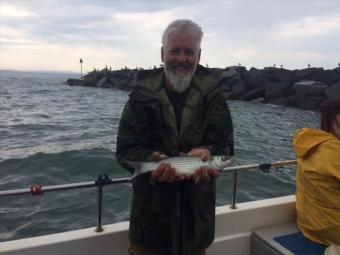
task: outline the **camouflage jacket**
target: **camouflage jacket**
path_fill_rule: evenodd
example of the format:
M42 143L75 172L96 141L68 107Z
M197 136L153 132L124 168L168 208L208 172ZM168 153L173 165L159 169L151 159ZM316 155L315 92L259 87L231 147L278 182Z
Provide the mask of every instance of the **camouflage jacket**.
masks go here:
M212 155L233 155L233 129L231 117L226 101L228 89L218 83L204 67L199 66L193 78L182 114L180 129L177 131L176 117L172 105L168 100L164 84L163 68L145 72L139 76L135 90L131 93L120 120L117 142L116 158L128 171L133 172L125 163L129 160L137 160L146 161L151 160L153 151L160 151L169 156L175 156L182 152L187 152L196 147L205 147L209 149ZM214 238L215 214L215 182L195 184L191 181L170 183L160 183L153 180L148 173L137 177L133 182L133 192L130 219L130 226L129 237L131 242L150 250L166 255L197 255L211 244Z

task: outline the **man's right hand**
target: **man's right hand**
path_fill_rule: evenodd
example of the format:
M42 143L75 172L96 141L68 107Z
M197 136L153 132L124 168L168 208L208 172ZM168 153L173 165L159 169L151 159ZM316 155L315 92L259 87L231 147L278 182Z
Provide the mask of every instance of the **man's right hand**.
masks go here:
M174 168L172 168L170 164L166 163L161 163L156 169L151 172L151 177L160 182L166 182L170 183L175 181L176 179L175 174L176 172ZM155 151L152 156L152 159L155 161L159 161L168 157L168 156L158 151Z
M191 179L191 176L176 176L176 169L172 167L171 166L170 164L166 163L161 163L156 169L151 172L151 177L160 182L164 182L171 183L175 181L186 181ZM153 153L153 160L155 161L159 161L168 157L168 156L158 151L157 151Z
M176 179L176 172L175 168L171 167L171 165L167 163L161 163L156 169L151 172L151 174L152 178L153 178L160 182L166 182L171 183L175 181Z

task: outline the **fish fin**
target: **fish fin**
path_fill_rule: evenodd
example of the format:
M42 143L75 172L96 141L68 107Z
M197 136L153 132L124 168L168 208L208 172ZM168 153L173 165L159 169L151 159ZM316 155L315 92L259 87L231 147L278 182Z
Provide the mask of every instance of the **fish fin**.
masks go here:
M142 162L140 161L126 161L127 164L134 169L133 175L132 175L130 179L132 180L133 179L140 174L142 166Z
M126 161L126 162L130 167L134 168L135 172L137 170L135 169L140 169L142 164L142 162L140 161Z

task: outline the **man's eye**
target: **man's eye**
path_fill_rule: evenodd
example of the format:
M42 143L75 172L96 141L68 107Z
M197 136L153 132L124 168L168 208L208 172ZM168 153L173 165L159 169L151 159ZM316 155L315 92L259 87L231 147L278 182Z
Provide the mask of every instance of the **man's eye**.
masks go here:
M193 56L194 54L194 52L190 50L189 51L185 51L185 55L189 56Z

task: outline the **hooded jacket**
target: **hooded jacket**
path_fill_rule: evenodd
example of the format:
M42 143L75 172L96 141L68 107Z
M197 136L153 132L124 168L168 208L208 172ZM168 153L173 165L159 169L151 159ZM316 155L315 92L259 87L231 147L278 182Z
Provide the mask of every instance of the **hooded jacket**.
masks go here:
M299 228L306 237L316 242L328 245L333 244L340 244L340 140L330 133L319 130L307 128L303 128L294 136L293 144L298 160L298 168L296 178L297 189L296 194L297 223Z
M134 170L126 164L126 161L133 160L147 161L152 159L152 153L157 150L169 156L177 156L182 152L186 153L196 147L205 147L209 149L212 155L233 155L233 130L231 116L226 101L229 92L227 88L216 81L205 68L198 66L189 88L188 95L182 113L182 118L179 129L176 122L176 118L173 107L168 98L165 90L163 68L140 73L137 79L137 86L131 94L123 112L119 126L117 141L116 157L119 163L132 173ZM208 183L201 182L197 184L191 181L168 183L161 183L153 180L149 174L143 174L134 179L130 221L129 237L131 242L153 252L164 255L198 255L213 242L214 236L215 214L215 180Z

